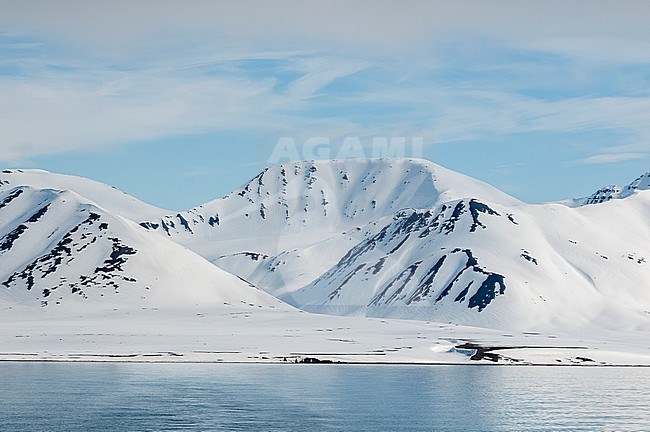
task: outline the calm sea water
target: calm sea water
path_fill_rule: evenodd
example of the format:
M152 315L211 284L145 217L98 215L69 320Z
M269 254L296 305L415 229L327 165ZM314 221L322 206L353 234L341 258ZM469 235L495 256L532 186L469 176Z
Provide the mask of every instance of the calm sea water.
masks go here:
M650 368L577 368L436 366L277 365L103 364L0 363L0 431L166 431L181 430L204 431L407 431L634 430L650 430Z

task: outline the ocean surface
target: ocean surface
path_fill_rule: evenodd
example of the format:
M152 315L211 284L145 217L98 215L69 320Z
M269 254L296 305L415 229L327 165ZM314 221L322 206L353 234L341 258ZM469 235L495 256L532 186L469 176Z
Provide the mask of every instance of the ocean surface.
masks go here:
M28 431L291 431L538 431L650 430L650 368L422 366L180 364L68 363L34 363L0 362L0 428L3 432Z

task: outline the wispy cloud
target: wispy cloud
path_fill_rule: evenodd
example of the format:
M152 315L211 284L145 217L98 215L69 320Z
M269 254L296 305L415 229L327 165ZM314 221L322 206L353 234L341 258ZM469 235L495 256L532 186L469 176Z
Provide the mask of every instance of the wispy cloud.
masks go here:
M84 71L60 72L35 71L29 80L18 77L0 77L0 110L3 114L0 118L0 159L9 159L56 152L85 149L137 140L153 139L177 134L194 133L216 128L236 127L241 124L242 115L250 115L258 111L257 105L272 106L273 102L267 100L274 83L266 80L254 81L232 77L185 77L138 72L105 71L95 74Z
M312 55L306 68L304 54L284 52L257 58L252 54L232 55L218 59L211 57L201 61L194 57L128 67L75 58L66 62L63 58L24 61L21 57L4 61L4 69L20 73L0 73L0 156L1 160L15 160L36 155L79 150L86 150L140 140L148 140L177 135L203 133L213 131L274 128L277 124L287 124L286 112L296 112L303 106L302 101L314 96L330 83L361 70L365 67L361 62L337 57ZM261 74L241 69L240 62L252 60L259 62L279 62L295 75L288 89L279 85L273 69Z
M591 156L582 160L582 163L587 164L598 164L596 165L605 164L609 164L622 162L627 161L647 158L649 154L645 153L605 153Z
M304 59L297 63L304 74L290 84L289 89L291 96L300 99L304 99L312 97L323 88L340 78L354 74L363 70L370 66L369 62L364 61L331 57L324 57L315 56Z
M426 143L446 143L525 133L569 133L591 131L617 131L623 139L611 145L620 149L592 148L584 163L599 163L646 154L647 148L626 148L650 140L650 97L647 67L650 63L649 2L629 0L624 7L608 2L503 2L501 9L479 2L444 2L414 1L399 9L389 2L264 2L142 1L114 6L114 2L61 1L54 7L48 1L0 2L0 160L15 160L38 155L105 148L129 142L216 131L253 130L267 136L290 135L299 140L323 135L335 139L347 136L423 136Z

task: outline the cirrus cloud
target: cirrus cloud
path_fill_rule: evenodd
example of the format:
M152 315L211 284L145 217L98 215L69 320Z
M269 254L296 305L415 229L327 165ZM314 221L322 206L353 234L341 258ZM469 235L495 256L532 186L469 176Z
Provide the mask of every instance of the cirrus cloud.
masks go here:
M581 162L587 164L599 164L609 164L640 159L648 158L648 153L605 153L588 157Z

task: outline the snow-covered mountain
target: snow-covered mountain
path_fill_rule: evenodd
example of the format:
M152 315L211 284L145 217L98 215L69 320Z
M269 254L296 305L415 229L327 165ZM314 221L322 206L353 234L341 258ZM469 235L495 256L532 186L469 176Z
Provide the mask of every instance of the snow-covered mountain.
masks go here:
M113 189L87 180L32 171L1 173L0 183L0 245L0 275L6 283L2 296L21 295L50 304L61 291L98 300L101 294L122 301L143 301L156 287L161 298L190 302L210 300L272 305L274 301L231 274L299 308L318 313L416 319L509 329L532 329L600 327L650 329L650 226L647 222L650 206L647 174L598 205L581 205L576 201L535 205L526 204L484 183L423 160L397 159L294 162L269 168L228 196L184 212L166 213Z
M631 183L625 186L615 185L611 185L601 188L590 196L581 198L564 201L562 203L571 207L575 207L594 204L599 204L614 199L623 199L633 195L637 191L647 190L650 189L650 172L646 172Z
M213 260L227 253L238 253L248 250L266 255L275 254L291 248L310 246L345 230L363 225L407 208L426 208L451 200L464 197L469 193L485 196L494 202L517 206L519 201L484 183L423 160L395 159L354 159L350 160L314 161L289 163L266 169L241 188L224 197L190 210L142 223L145 227L159 232Z
M135 223L104 208L72 191L21 186L13 187L3 176L0 191L0 309L32 305L57 309L80 310L98 309L109 310L113 308L130 309L161 307L173 308L194 305L251 304L284 308L276 299L252 287L237 277L214 266L190 250L143 229ZM127 203L132 198L120 195ZM99 187L103 195L107 188ZM42 181L45 174L39 174Z
M650 268L647 263L650 252L646 241L650 236L650 230L639 222L650 209L650 195L644 195L625 205L579 212L557 205L506 207L473 199L455 201L430 210L412 210L399 213L377 233L366 238L351 248L340 261L316 280L282 298L309 311L389 317L414 318L509 328L544 328L595 323L609 327L647 321L650 302ZM628 229L636 223L637 229Z
M245 186L225 197L197 208L141 224L192 249L219 266L299 308L320 313L420 319L508 328L523 328L573 325L647 325L650 306L650 247L650 226L646 223L650 200L644 176L625 189L632 192L617 195L628 199L586 208L571 208L558 204L528 205L478 181L423 160L385 159L379 160L312 161L286 164L265 170Z

